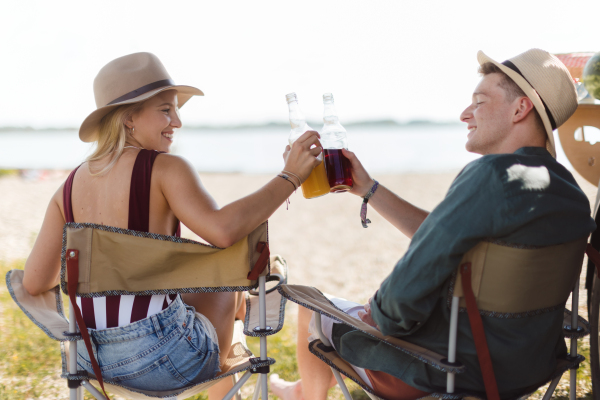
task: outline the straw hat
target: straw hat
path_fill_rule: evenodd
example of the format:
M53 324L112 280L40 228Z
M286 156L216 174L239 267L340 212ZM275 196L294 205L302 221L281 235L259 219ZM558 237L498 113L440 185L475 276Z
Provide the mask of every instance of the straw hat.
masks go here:
M92 142L97 140L99 123L103 117L118 106L143 101L161 92L172 89L177 90L178 106L181 107L194 95L204 96L203 92L196 88L189 86L176 85L159 59L154 54L142 52L128 55L115 59L104 66L97 75L94 81L94 93L97 109L88 116L81 125L79 132L80 139L85 142Z
M532 101L542 120L547 134L547 149L556 158L556 154L554 142L553 130L562 125L575 111L578 105L575 85L569 71L558 58L543 50L537 49L531 49L501 63L490 58L481 51L476 55L480 65L489 62L497 66L517 84Z

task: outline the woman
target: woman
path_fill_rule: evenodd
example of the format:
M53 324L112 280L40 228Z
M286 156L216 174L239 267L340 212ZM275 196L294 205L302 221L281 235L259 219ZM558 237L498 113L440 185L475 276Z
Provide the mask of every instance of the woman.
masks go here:
M96 142L96 149L56 192L49 204L41 230L25 266L24 287L34 296L59 284L60 256L63 225L67 222L85 222L178 236L180 221L205 240L218 247L228 247L243 238L269 217L309 175L318 162L316 157L321 150L317 132L307 132L284 153L286 175L277 176L253 194L220 208L205 189L192 165L183 158L168 154L177 129L182 126L178 110L191 96L204 94L196 88L175 85L157 57L149 53L136 53L113 60L100 71L94 82L94 92L98 109L86 118L80 129L80 138L86 142ZM228 354L233 332L234 315L239 306L235 292L173 296L114 296L92 299L78 299L84 319L92 332L103 377L133 389L162 390L177 389L215 376L219 369L219 354ZM167 346L160 340L164 333L155 334L151 319L158 320L165 331L178 324L190 332ZM208 396L221 398L231 385L228 381L212 387ZM85 346L79 346L79 366L92 372ZM177 354L165 363L165 356Z

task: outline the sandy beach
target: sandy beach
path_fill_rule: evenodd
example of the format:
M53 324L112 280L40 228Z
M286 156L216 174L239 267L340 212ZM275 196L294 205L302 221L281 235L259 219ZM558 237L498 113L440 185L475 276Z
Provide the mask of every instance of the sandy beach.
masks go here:
M346 194L330 194L321 198L306 200L299 191L290 197L289 209L284 205L277 210L269 220L269 235L271 251L281 255L288 261L290 282L314 286L324 291L361 302L367 300L375 291L408 247L409 240L370 208L368 214L372 222L367 230L361 226L359 215L361 199L355 196ZM61 170L43 174L30 174L24 177L14 175L0 177L0 262L27 258L39 230L49 199L66 178L67 174ZM427 210L433 209L442 199L458 171L440 174L400 174L375 176L381 183L409 201ZM227 174L211 174L201 173L201 180L220 206L249 194L271 179L273 175ZM597 188L575 174L578 182L593 204ZM183 236L193 239L199 239L194 233L184 227Z
M288 211L285 205L279 208L269 220L269 236L272 253L279 253L287 260L289 268L289 282L314 286L323 291L359 302L367 301L407 249L409 240L370 208L368 216L372 221L368 229L361 228L359 212L362 201L356 196L340 194L305 200L300 192L291 195ZM0 263L22 260L28 256L40 228L48 202L67 177L67 171L57 171L41 173L30 171L24 174L0 177ZM380 182L407 200L427 210L433 209L442 199L458 171L439 174L396 174L375 176ZM220 206L249 194L271 179L273 175L227 174L214 174L200 173L203 183ZM44 387L51 399L63 392L63 383L56 374L38 388ZM575 173L576 179L592 203L596 195L596 188ZM297 306L288 302L285 323L295 325ZM586 292L581 290L579 313L587 317ZM184 227L183 236L198 240L194 233ZM563 380L559 387L565 393L568 383ZM589 347L589 337L585 337L583 347ZM581 388L582 394L591 390L591 386ZM0 326L2 323L2 313L0 308Z

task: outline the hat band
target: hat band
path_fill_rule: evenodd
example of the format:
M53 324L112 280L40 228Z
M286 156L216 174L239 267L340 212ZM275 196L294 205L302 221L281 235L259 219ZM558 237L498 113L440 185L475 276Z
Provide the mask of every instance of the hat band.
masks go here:
M507 60L501 63L501 64L509 68L520 75L536 92L537 94L537 91L514 64L511 61ZM557 129L557 126L555 121L547 106L542 97L541 97L538 92L538 95L544 107L546 113L549 119L552 129Z
M108 103L107 106L110 105L132 99L148 92L155 89L166 86L176 86L173 80L169 78L151 83L143 86L137 89L127 93Z

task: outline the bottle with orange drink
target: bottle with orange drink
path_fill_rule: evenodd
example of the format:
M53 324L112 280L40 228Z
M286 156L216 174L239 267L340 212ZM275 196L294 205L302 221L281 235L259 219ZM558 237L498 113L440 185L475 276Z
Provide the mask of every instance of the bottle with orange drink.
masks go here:
M322 153L317 157L321 162L313 170L308 178L301 185L303 196L308 199L319 197L328 194L330 190L329 183L323 161L323 155ZM290 146L303 134L307 131L312 129L308 124L298 105L297 97L295 93L286 94L286 98L289 109L289 117L291 128L289 139Z

